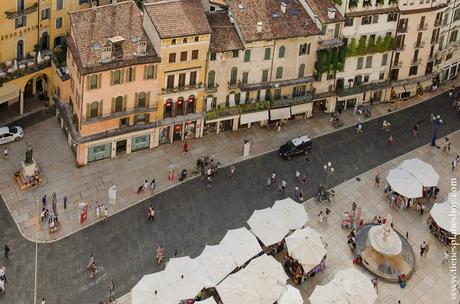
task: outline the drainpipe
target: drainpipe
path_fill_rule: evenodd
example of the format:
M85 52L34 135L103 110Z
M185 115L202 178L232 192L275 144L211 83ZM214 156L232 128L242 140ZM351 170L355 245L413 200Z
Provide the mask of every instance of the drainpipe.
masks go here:
M37 52L36 56L38 56L38 52L40 49L40 11L40 0L37 0L38 5L37 12ZM51 11L50 9L50 13L51 15Z

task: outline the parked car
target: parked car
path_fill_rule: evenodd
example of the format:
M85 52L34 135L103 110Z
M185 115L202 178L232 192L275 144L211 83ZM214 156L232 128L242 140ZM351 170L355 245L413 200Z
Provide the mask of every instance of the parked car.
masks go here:
M17 126L12 126L14 127L1 127L0 130L0 144L5 144L9 142L20 140L24 135L23 129L21 127Z
M279 151L279 155L284 158L289 160L290 159L296 155L301 154L305 154L309 153L312 148L312 142L310 138L306 135L304 136L298 137L290 140L285 144L280 147Z

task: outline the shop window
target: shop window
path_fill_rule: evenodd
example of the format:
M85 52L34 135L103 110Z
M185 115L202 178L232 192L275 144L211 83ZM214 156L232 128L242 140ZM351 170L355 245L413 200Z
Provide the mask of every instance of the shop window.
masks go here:
M110 143L106 143L108 144L104 144L95 146L88 147L88 163L91 162L108 158L112 157L111 156L111 148L112 144Z
M149 147L150 135L146 134L148 135L146 135L135 137L132 138L131 149L133 151L137 151L150 148Z

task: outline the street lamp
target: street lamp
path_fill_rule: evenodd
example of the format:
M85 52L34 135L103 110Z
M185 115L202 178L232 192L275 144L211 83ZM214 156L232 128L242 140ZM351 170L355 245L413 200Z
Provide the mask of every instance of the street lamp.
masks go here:
M434 131L431 143L431 146L436 146L437 132L442 123L442 119L441 119L440 115L438 115L433 119L434 127Z
M326 174L326 181L325 188L327 189L325 189L327 192L328 188L328 183L329 175L334 173L334 168L332 166L331 162L329 162L323 166L324 170Z

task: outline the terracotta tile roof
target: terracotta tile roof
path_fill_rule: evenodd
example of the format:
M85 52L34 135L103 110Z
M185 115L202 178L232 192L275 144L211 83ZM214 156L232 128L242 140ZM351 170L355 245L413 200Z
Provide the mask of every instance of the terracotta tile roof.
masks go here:
M73 12L69 13L71 24L72 36L68 37L67 41L71 52L79 68L81 74L91 73L135 64L151 62L158 62L159 58L156 54L147 36L143 30L141 12L133 1L127 1L113 4ZM101 53L109 38L113 38L116 36L121 36L116 38L125 40L121 44L121 49L113 60L107 63L101 63ZM147 41L147 54L144 56L136 56L135 54L139 41Z
M144 5L145 10L152 21L161 39L162 38L169 38L207 34L212 33L208 23L200 0L151 0Z
M205 14L211 27L212 32L211 35L210 48L212 52L221 52L233 50L243 49L244 47L236 30L231 22L229 17L226 12L219 12L215 13L211 13Z
M318 17L320 22L323 24L339 22L344 20L344 17L338 11L335 7L330 0L306 0L307 5L310 7L314 14ZM334 9L335 11L335 18L331 19L328 18L328 9Z
M243 36L242 38L244 42L249 42L263 40L282 39L296 37L310 36L319 34L319 30L307 13L298 0L283 0L288 2L286 12L282 14L280 0L227 0L228 6L234 17L237 25ZM263 22L262 30L259 34L256 28L258 22Z

